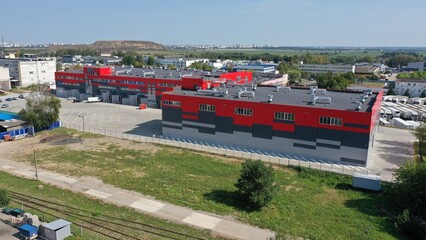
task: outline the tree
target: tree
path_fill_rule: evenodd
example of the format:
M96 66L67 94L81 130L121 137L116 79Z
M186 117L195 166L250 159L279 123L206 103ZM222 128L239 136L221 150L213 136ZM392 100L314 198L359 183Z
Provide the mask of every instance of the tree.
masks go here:
M266 166L263 162L259 160L255 161L251 160L246 160L242 165L240 177L235 185L238 189L238 191L243 200L245 200L248 208L253 209L259 209L265 206L272 200L276 193L278 189L278 187L274 185L274 180L275 176L273 166Z
M408 209L411 214L420 217L424 219L426 216L426 164L422 162L412 162L406 161L395 173L396 181L392 188L392 192L394 196L395 201L401 209Z
M395 95L394 87L393 84L389 84L388 90L386 94L387 95Z
M412 132L415 137L417 138L418 142L419 150L420 162L423 162L423 158L422 147L423 145L426 141L426 124L424 123L423 123Z
M420 96L420 98L426 98L426 90L423 90Z
M410 97L410 89L409 91L408 87L404 93L404 96L406 96Z
M153 56L149 56L147 60L147 64L152 66L153 64L154 66L155 61Z
M0 207L4 207L8 206L8 205L10 202L10 197L8 193L5 189L0 189Z
M60 100L48 93L42 90L38 90L31 93L26 99L26 107L19 112L18 116L23 120L34 126L35 129L42 129L47 127L59 120L59 112L61 105Z

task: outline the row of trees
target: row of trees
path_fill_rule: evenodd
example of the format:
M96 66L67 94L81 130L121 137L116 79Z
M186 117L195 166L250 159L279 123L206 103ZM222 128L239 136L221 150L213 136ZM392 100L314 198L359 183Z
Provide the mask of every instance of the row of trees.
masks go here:
M403 79L419 79L423 78L426 79L426 71L414 71L416 72L411 72L401 73L397 75L398 78Z
M73 55L92 56L100 56L101 54L101 52L93 49L87 48L78 48L76 49L60 49L56 51L54 56L59 57L57 56Z

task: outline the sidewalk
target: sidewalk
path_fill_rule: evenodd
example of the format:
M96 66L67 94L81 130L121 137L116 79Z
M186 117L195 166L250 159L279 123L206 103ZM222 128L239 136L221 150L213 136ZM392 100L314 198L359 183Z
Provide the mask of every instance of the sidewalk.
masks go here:
M120 206L132 208L139 212L178 223L204 229L209 229L215 234L228 238L246 240L258 240L271 238L275 235L272 231L255 227L240 223L236 221L228 220L221 216L199 211L195 211L191 209L174 205L151 198L139 193L114 187L103 183L102 181L91 178L77 177L71 177L43 170L39 170L38 174L40 181L65 189L78 193L82 193L91 197L101 199L106 202ZM0 160L0 170L19 176L31 179L35 179L35 171L32 166L20 163L4 160Z

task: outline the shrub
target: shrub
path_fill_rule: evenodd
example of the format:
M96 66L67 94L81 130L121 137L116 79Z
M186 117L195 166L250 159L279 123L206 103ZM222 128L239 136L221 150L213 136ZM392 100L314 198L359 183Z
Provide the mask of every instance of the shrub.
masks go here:
M238 189L238 191L243 200L247 202L247 207L250 209L259 209L265 206L272 200L278 189L274 184L275 175L272 166L266 166L262 161L258 160L259 161L246 160L242 166L241 173L240 177L235 185Z
M3 189L0 189L0 207L6 207L10 202L10 197L7 191Z

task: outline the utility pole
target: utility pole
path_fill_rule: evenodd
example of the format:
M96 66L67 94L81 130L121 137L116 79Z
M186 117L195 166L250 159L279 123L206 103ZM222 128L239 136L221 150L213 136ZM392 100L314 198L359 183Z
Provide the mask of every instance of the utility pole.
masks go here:
M36 180L39 180L38 177L37 161L36 158L35 149L33 149L33 156L35 167L35 172Z

